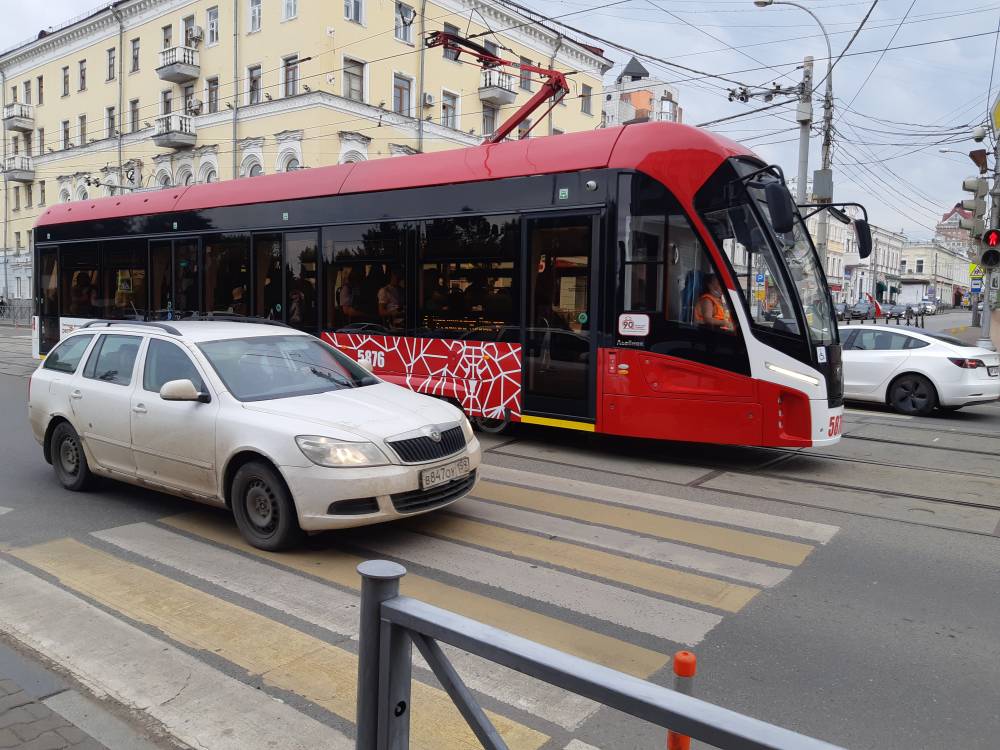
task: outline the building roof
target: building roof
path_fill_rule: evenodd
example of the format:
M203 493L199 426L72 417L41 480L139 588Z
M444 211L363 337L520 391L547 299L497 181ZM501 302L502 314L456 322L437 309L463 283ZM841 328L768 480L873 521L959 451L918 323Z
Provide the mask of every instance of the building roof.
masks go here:
M633 56L617 79L619 83L624 79L632 79L637 78L642 79L650 77L649 71L639 62L637 58Z
M963 209L960 204L957 204L943 215L941 221L938 223L943 223L949 220L955 213L964 218L972 218L972 212Z

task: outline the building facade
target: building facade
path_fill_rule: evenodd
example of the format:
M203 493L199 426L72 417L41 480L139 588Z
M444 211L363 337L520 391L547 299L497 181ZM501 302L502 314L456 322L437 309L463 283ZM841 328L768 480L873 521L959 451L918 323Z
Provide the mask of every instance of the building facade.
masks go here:
M959 226L959 218L972 218L972 213L963 209L958 204L943 215L941 221L935 226L934 242L956 253L964 254L971 259L975 257L977 249L977 244L972 238L968 229L964 229Z
M856 240L850 247L850 252L844 256L844 281L845 301L851 303L865 299L870 295L881 303L897 303L902 292L900 267L903 249L908 238L901 232L895 232L871 224L872 240L872 253L867 259L861 259L857 253Z
M845 275L845 267L853 258L856 263L858 258L855 231L852 225L846 225L831 218L828 224L828 233L826 266L825 270L831 294L835 303L853 301L847 290ZM814 241L818 234L819 214L815 214L806 221L807 228ZM848 212L852 219L861 213L853 208L848 208ZM791 193L795 194L794 178L790 187Z
M0 290L6 297L31 296L31 227L46 205L137 190L158 189L478 144L539 89L541 77L509 69L482 70L468 55L421 43L434 30L474 36L481 45L516 63L569 71L571 90L548 114L519 128L518 138L592 129L599 126L602 76L611 64L597 48L583 45L516 12L501 1L461 0L394 2L387 0L119 0L105 9L44 32L0 56L4 135L3 268Z
M678 102L678 94L675 88L661 81L651 78L648 71L634 56L613 83L604 88L603 117L603 126L608 127L638 120L662 121L679 123L683 121L683 112Z
M938 300L943 306L960 306L963 296L969 292L969 262L966 248L959 246L948 247L935 241L907 243L904 247L901 262L902 291L901 302L912 303L927 298Z

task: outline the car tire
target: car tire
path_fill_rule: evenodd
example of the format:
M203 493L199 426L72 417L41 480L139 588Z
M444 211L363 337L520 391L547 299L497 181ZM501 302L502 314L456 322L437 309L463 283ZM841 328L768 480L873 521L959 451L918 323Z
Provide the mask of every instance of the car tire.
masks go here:
M70 423L62 421L53 431L50 438L50 454L57 479L64 488L71 491L77 492L86 490L93 484L94 476L90 470L81 439Z
M239 468L232 480L230 495L232 510L237 525L243 537L254 547L268 551L280 551L296 545L304 535L299 525L295 503L284 481L272 467L261 461L249 461Z
M913 373L902 375L895 379L889 387L888 403L894 410L903 414L914 416L925 416L931 413L937 404L937 395L934 386L926 377Z

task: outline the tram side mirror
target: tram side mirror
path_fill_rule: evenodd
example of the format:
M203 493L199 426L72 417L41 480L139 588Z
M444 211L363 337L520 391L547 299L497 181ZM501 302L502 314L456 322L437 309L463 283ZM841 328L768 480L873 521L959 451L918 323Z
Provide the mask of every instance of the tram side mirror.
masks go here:
M856 219L854 222L855 231L858 244L859 257L863 259L870 256L872 249L872 237L870 227L867 221L863 219Z
M765 185L765 198L773 227L778 234L785 234L792 231L794 224L794 207L791 196L786 187L778 182L770 182Z

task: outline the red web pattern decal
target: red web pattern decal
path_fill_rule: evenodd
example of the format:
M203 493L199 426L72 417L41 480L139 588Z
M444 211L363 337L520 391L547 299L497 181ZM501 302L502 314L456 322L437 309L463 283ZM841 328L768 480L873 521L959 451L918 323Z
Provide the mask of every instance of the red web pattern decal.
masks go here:
M509 408L512 420L520 420L521 372L521 344L419 338L327 332L322 335L324 339L355 359L367 359L372 363L374 372L384 379L423 393L456 399L468 415L502 419Z

